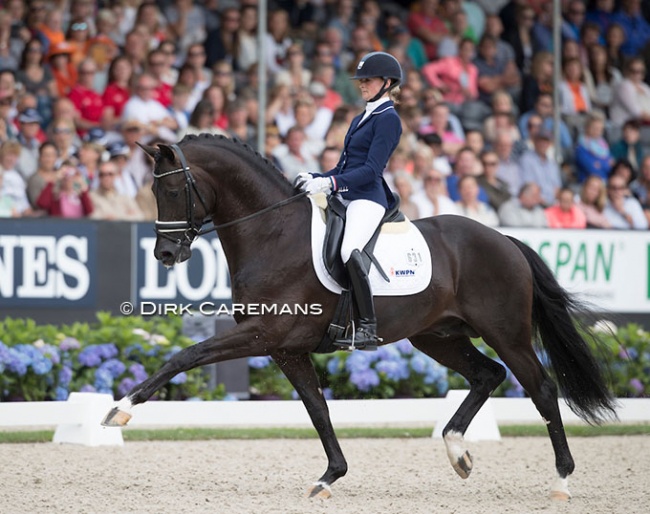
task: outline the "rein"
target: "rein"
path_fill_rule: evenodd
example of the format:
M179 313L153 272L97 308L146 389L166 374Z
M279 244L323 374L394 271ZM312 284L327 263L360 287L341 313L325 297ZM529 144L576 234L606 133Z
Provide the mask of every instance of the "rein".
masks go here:
M183 152L176 143L170 146L177 153L182 167L162 173L153 173L153 178L158 179L183 172L185 176L186 210L186 221L162 221L156 220L154 224L154 230L156 234L169 240L179 245L186 241L190 244L200 236L224 228L230 227L250 220L288 204L307 195L306 190L258 211L229 222L213 226L207 229L202 227L210 222L210 218L204 219L200 224L194 222L194 203L193 194L197 195L205 211L208 210L203 196L198 188ZM183 232L183 239L177 239L168 234Z

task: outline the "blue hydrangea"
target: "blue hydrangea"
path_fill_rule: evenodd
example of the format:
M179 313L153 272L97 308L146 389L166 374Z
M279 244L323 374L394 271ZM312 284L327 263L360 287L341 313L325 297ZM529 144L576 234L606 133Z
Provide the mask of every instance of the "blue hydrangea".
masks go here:
M73 372L70 366L64 365L60 370L58 380L60 386L65 387L69 385L72 379Z
M35 374L40 375L45 375L51 371L53 366L52 361L46 358L41 356L40 358L33 360L31 366Z
M385 360L377 362L375 367L378 372L384 373L388 379L398 382L409 378L410 374L407 360L402 358L398 360Z
M349 355L346 361L346 370L350 373L357 373L365 371L369 369L374 359L372 354L377 352L368 352L356 351Z
M391 344L392 345L387 345L379 347L376 353L377 360L398 360L402 358L402 355L399 348L395 345Z
M72 337L65 337L67 338L63 339L59 345L60 350L64 351L75 350L80 348L81 346L80 342L76 339Z
M420 375L426 374L427 368L431 360L428 356L419 351L415 351L410 360L410 365L414 372Z
M139 355L143 353L143 348L141 344L137 343L138 344L133 344L126 347L124 351L124 354L126 358L131 358L132 355Z
M98 351L102 359L105 360L111 359L118 356L119 352L115 344L111 343L104 344L98 345Z
M129 391L137 384L136 380L127 377L122 380L118 386L118 393L120 397L122 397L126 396Z
M58 401L64 401L68 400L69 392L67 388L62 386L58 386L55 390L55 400Z
M395 345L398 349L402 355L409 355L413 354L415 350L411 343L408 339L401 339L395 343Z
M185 383L187 380L187 375L185 372L181 372L175 376L170 380L170 383L177 385Z
M356 371L351 373L350 377L350 381L356 386L359 391L366 392L370 391L374 387L378 386L380 382L380 378L378 374L375 369L370 368L366 368L368 369Z
M28 368L32 362L29 356L23 353L15 347L9 349L9 359L5 367L10 371L15 373L20 376L24 376L27 372Z
M95 369L95 377L94 386L99 392L103 392L108 389L112 389L113 383L113 378L110 372L106 369L102 368Z
M116 359L109 359L100 365L99 369L104 369L108 371L111 375L113 379L117 378L126 371L126 366L120 361Z
M58 348L52 345L48 344L45 344L39 347L40 354L49 359L53 364L57 365L61 362L60 353Z
M330 375L334 375L338 373L339 363L340 365L340 359L337 357L333 357L327 361L327 370Z
M322 390L323 395L326 400L330 400L333 399L334 396L331 388L326 388Z
M272 361L271 357L267 356L257 356L255 357L250 357L248 360L248 364L250 368L257 369L262 369L268 366Z
M148 375L143 365L138 363L135 363L129 366L129 371L133 376L136 382L139 383L147 379Z
M96 388L92 385L88 384L84 384L80 389L80 392L97 392Z
M95 367L100 365L102 361L102 357L98 345L89 345L80 352L78 356L78 360L81 365L88 367Z

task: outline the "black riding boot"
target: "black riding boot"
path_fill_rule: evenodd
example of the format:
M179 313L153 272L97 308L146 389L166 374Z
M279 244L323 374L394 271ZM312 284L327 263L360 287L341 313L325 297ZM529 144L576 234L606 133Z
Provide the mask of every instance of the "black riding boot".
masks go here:
M372 293L368 276L364 266L361 254L358 250L354 250L346 265L350 278L353 297L356 304L359 316L358 324L356 325L354 333L343 339L337 340L334 344L337 346L349 349L361 349L369 351L377 350L377 342L381 342L381 339L376 336L376 319Z

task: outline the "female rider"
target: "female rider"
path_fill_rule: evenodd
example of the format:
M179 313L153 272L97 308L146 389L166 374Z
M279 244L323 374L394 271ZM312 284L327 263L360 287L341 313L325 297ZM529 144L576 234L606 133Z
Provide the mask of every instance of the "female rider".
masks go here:
M347 208L346 225L341 250L341 256L349 274L353 296L359 316L359 321L353 334L335 343L339 346L370 350L377 349L376 320L372 293L368 277L368 271L363 262L361 252L374 233L386 211L394 206L393 195L383 178L383 172L389 159L399 142L402 131L400 119L395 109L391 96L402 81L402 70L398 61L392 55L382 52L372 52L362 58L352 79L358 80L362 98L367 102L365 111L354 118L345 138L344 148L338 163L334 169L324 173L303 173L298 176L297 186L311 194L322 192L339 194Z

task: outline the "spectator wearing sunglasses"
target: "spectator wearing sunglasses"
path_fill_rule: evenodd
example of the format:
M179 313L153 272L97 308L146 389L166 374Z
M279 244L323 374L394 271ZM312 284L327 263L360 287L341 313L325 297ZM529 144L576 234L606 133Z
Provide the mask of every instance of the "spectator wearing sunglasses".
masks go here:
M101 164L99 168L99 184L96 190L90 191L90 197L92 201L94 209L91 215L91 219L112 220L119 220L138 221L143 219L143 215L134 198L119 193L115 186L116 179L120 173L115 162L111 160Z

